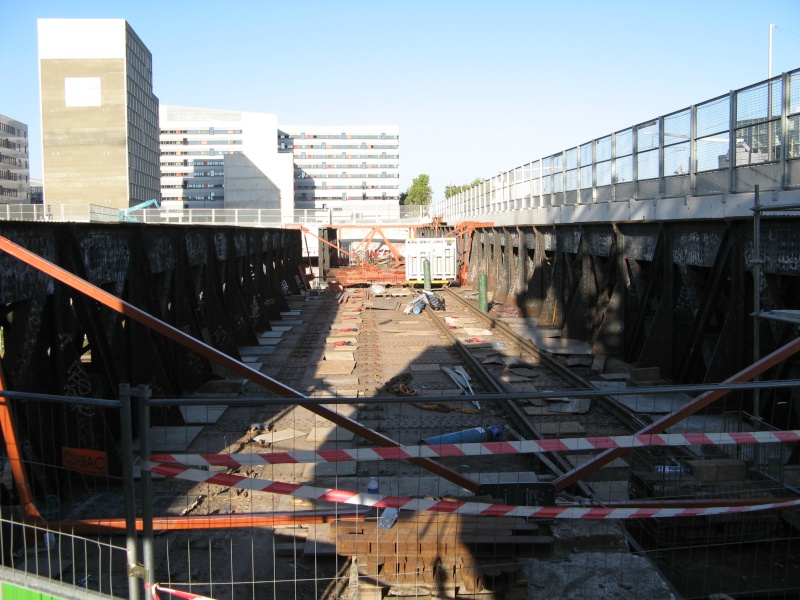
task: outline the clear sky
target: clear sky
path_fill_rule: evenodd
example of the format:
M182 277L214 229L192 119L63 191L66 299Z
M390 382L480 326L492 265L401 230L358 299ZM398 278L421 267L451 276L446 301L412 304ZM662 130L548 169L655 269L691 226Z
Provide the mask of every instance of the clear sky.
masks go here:
M31 176L42 174L36 19L41 18L125 18L153 54L154 91L161 103L277 114L279 125L399 124L402 191L422 172L430 175L435 198L441 198L446 184L463 184L688 106L768 78L769 23L778 25L773 34L773 75L800 68L800 0L539 1L437 0L364 1L182 0L0 0L0 54L4 68L0 113L28 124L31 140Z

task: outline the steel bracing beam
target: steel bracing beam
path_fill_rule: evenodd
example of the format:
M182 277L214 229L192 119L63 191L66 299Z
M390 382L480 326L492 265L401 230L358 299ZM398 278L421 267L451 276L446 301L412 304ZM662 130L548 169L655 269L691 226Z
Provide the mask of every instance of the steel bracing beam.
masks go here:
M636 435L656 434L662 432L701 410L718 399L728 394L732 390L718 389L709 391L697 397L676 411L663 417L652 424L638 431ZM800 338L797 338L727 379L723 383L736 383L749 381L800 351ZM571 471L557 478L553 482L556 491L563 490L583 478L599 469L613 460L628 453L631 449L616 449L605 451Z
M281 397L306 399L303 394L277 381L170 325L156 318L119 298L80 278L34 253L0 236L0 249L31 266L86 295L109 308L134 320L215 363L257 384ZM308 405L307 408L318 415L377 445L385 447L398 447L399 443L340 414L323 405ZM411 458L411 462L472 492L477 492L480 484L430 459Z
M22 505L24 518L33 522L43 522L43 518L33 503L33 497L23 465L23 460L11 412L8 398L0 395L0 428L5 444L13 481L16 489L20 504ZM2 365L0 365L0 391L5 390L6 386Z

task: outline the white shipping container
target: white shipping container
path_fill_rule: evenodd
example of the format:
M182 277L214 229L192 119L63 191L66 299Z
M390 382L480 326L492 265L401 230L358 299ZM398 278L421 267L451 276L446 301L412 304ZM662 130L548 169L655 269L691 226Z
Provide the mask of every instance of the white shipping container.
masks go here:
M457 279L457 240L453 238L413 238L405 241L405 255L406 277L407 282L411 284L424 284L424 259L430 261L431 283L442 284L453 282Z

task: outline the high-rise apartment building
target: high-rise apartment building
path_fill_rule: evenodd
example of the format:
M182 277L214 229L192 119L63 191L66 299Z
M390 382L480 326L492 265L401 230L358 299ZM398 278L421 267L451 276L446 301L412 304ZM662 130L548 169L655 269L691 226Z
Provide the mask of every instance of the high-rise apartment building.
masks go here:
M355 201L365 205L379 206L388 202L397 203L399 199L399 127L380 125L375 126L280 126L278 143L281 150L292 150L294 161L294 199L296 208L335 208L355 206Z
M158 100L152 91L152 57L150 52L124 19L39 19L38 30L44 181L47 204L91 204L123 209L160 196L158 145Z
M30 202L28 132L27 125L0 114L0 204L26 204Z
M164 206L170 208L241 208L281 210L281 214L291 215L293 210L292 183L292 157L290 151L279 152L276 142L277 134L277 116L272 114L161 105L159 110L161 189Z

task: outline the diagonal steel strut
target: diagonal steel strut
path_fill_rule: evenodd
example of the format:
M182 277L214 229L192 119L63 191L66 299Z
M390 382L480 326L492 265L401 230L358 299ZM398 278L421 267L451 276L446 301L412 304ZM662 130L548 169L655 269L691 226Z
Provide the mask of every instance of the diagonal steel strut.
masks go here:
M31 266L119 313L124 315L165 336L179 344L282 397L307 399L305 395L275 380L177 329L32 252L0 236L0 249ZM398 447L399 443L323 405L309 404L305 407L320 416L377 445L385 447ZM478 492L478 483L430 459L424 458L408 458L411 462L472 492Z
M634 435L658 434L664 431L732 391L731 389L715 389L701 394L674 412L666 415L638 432ZM797 338L725 380L723 383L739 383L749 381L800 351L800 338ZM633 449L610 449L603 452L567 473L552 481L556 491L561 491L591 473L596 471L616 458L625 455Z

